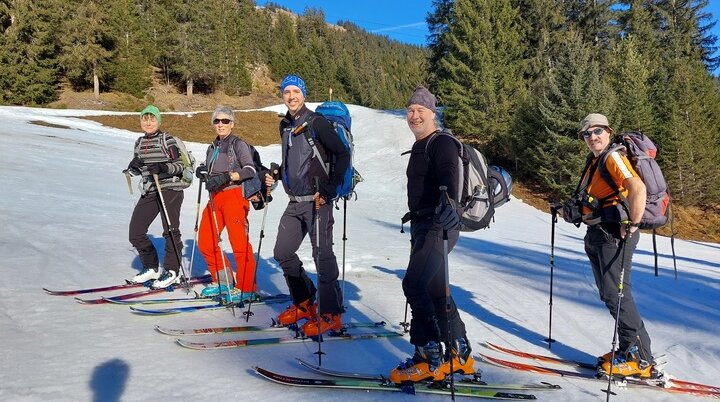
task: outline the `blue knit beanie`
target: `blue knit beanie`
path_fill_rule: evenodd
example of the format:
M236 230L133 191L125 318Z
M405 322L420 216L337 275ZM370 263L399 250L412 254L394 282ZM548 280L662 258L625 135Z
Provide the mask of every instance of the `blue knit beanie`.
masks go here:
M286 87L292 85L297 86L302 92L304 97L307 97L306 90L306 85L304 80L300 77L296 75L290 74L284 77L281 83L280 88L281 97Z

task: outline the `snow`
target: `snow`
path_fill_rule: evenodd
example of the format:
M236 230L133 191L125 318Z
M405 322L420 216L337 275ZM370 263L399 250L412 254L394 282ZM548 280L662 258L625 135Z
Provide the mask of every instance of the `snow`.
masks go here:
M252 365L299 376L317 376L296 364L295 357L316 362L317 343L278 345L214 351L192 351L177 346L172 338L153 331L154 325L176 328L245 324L241 312L215 311L164 317L148 317L131 314L126 306L77 304L72 297L48 296L40 288L67 289L103 286L122 282L140 270L139 258L127 240L128 221L138 195L129 195L122 171L131 158L133 143L139 134L111 128L78 117L109 112L0 107L0 227L0 271L3 281L0 291L0 401L289 400L437 400L442 397L291 388L266 381L251 372ZM611 348L613 321L599 299L581 241L585 231L560 221L556 226L552 335L557 341L549 352L542 340L548 336L551 219L549 215L514 199L499 209L491 229L463 235L450 260L451 291L460 309L474 351L514 360L480 345L485 341L536 352L589 361ZM345 286L348 308L345 321L385 321L397 329L405 314L401 283L408 257L409 235L399 233L400 218L406 210L405 171L408 156L400 156L414 141L401 112L373 110L352 105L356 151L355 164L365 179L358 187L358 200L348 203ZM642 235L633 270L634 295L652 339L654 353L667 355L667 371L684 380L720 384L720 245L676 240L678 280L673 277L669 238L658 237L660 277L654 277L651 235ZM386 373L413 350L406 337L396 339L323 343L323 365L331 369ZM524 373L477 363L487 382L551 381L564 387L560 391L534 391L540 401L605 401L602 383ZM271 257L279 219L288 197L278 190L268 212L258 277L260 288L269 293L287 292L280 268ZM186 264L192 251L197 189L195 184L186 191L181 220ZM697 398L647 390L619 390L613 401L689 401ZM255 306L249 324L266 325L285 305ZM342 265L342 210L335 212L335 252ZM252 241L256 247L263 213L254 210L250 215ZM279 161L279 146L258 147L265 162ZM314 280L314 267L307 239L299 253ZM149 228L153 241L162 248L160 219ZM191 274L200 276L207 268L197 252ZM202 161L207 144L187 143L189 149ZM227 339L261 335L235 334L197 339ZM67 127L52 128L29 123L36 120ZM283 113L282 105L267 109Z

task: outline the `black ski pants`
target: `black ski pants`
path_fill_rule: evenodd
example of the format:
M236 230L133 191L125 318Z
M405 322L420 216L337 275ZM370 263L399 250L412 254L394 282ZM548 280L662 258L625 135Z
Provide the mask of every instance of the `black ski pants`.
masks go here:
M627 351L634 345L638 347L640 358L648 362L652 362L651 342L632 295L631 272L632 258L641 234L637 231L623 242L615 232L598 225L589 226L585 238L585 251L590 261L601 300L605 303L612 316L618 320L619 353L624 356ZM618 301L620 274L624 267L623 296L620 300L619 316L616 317Z
M312 246L312 254L315 261L318 277L319 313L343 313L343 299L338 282L339 272L336 257L333 251L333 207L331 203L325 204L316 213L313 201L297 202L290 201L280 220L277 238L274 249L274 257L282 268L294 304L298 305L308 299L315 301L315 287L305 272L302 262L296 253L305 237L309 233ZM319 245L316 239L316 230L319 230ZM319 227L316 227L316 218L319 214Z
M410 343L416 346L423 346L432 341L439 342L447 339L449 325L452 339L466 338L466 330L453 299L450 296L450 310L446 312L446 290L443 241L441 228L433 223L432 219L423 219L411 221L411 252L407 270L402 282L403 290L411 309L412 315L410 334ZM448 231L448 254L459 240L459 230Z
M166 270L178 272L180 264L178 255L182 255L183 246L179 226L180 211L184 196L183 191L163 190L163 195L171 226L173 230L171 235L163 213L160 199L156 191L147 193L140 198L133 211L129 226L129 242L137 249L143 268L157 269L159 265L157 251L147 235L149 227L159 213L163 222L163 236L165 240L165 251L163 265ZM177 248L177 255L173 245L173 239Z

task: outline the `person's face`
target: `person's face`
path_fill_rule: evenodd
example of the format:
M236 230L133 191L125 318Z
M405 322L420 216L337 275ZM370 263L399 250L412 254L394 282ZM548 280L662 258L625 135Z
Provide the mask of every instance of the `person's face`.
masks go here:
M146 114L141 117L141 128L145 134L152 134L158 130L159 124L156 119L154 115L150 114Z
M587 130L581 133L584 139L586 144L591 151L596 156L600 155L605 149L609 145L610 134L606 127L599 126L592 126Z
M415 104L411 104L406 110L406 120L410 129L417 139L421 139L435 131L436 128L435 123L435 112L423 106Z
M222 139L230 135L234 126L234 122L230 116L223 113L218 113L213 121L213 126L215 130L217 135Z
M288 85L283 91L282 95L283 101L292 116L293 116L301 109L304 104L305 98L300 88L293 85Z

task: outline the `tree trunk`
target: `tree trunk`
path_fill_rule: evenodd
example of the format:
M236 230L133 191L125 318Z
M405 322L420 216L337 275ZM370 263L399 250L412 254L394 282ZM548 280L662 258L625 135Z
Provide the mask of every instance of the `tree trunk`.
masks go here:
M193 94L193 80L194 79L190 78L186 81L186 93L188 98L192 98Z
M96 71L96 67L93 67L93 78L94 96L96 100L100 99L99 78Z

